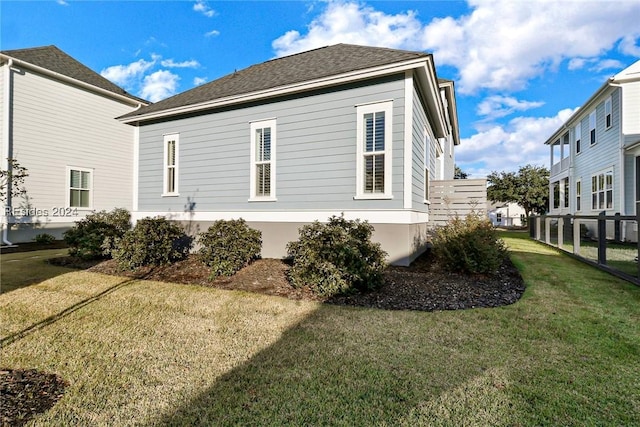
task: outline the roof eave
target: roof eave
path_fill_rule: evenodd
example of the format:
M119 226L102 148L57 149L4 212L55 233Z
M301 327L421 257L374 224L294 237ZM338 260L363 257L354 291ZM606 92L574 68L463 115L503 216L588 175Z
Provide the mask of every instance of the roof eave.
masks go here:
M0 60L8 62L10 60L12 61L13 65L32 70L40 74L43 74L61 81L90 90L97 93L128 104L139 107L143 105L149 105L149 103L126 96L118 94L113 92L85 82L48 69L11 56L0 52Z
M423 59L423 66L418 68L417 74L420 84L427 93L424 100L427 108L433 121L432 125L436 137L442 137L446 136L448 131L447 126L447 122L444 114L444 108L440 94L440 86L438 80L432 55L429 55Z
M141 114L132 116L128 114L117 118L124 123L133 124L139 122L164 118L185 114L195 113L207 110L243 103L282 96L352 82L406 71L407 70L423 67L430 56L426 56L418 59L393 63L371 68L363 69L307 81L267 89L220 98L196 104L188 105L146 114Z

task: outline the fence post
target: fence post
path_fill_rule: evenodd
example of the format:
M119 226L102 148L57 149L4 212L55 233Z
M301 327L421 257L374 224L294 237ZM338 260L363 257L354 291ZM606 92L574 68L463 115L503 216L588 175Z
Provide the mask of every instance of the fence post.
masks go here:
M579 255L580 251L581 238L580 221L580 220L574 217L573 224L573 252L575 255Z
M540 216L536 216L535 218L536 222L535 230L536 234L535 239L539 241L541 240L541 230L540 232L541 224L541 218Z
M620 214L619 212L614 215L614 241L619 244L622 240L621 239L621 227Z
M550 226L551 218L547 217L545 217L545 238L544 242L547 244L550 244L551 240L550 235L551 237Z
M535 238L535 233L534 218L535 217L532 216L528 217L527 223L529 231L529 237L531 238Z
M562 249L563 248L564 234L564 218L560 217L558 219L557 244L557 248Z
M602 211L598 216L597 224L598 234L598 263L602 265L606 265L606 212Z

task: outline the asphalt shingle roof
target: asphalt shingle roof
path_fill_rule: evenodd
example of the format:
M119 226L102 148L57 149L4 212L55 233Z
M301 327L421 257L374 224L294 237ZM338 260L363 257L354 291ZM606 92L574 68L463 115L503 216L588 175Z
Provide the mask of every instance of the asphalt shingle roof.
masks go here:
M119 95L125 96L134 100L141 102L148 103L149 102L130 94L123 89L81 63L70 56L55 46L47 46L14 50L4 50L1 53L11 57L86 83Z
M140 109L123 117L128 118L211 101L232 96L260 91L346 73L430 56L425 53L383 48L341 44L337 44L267 61L235 72L213 81Z

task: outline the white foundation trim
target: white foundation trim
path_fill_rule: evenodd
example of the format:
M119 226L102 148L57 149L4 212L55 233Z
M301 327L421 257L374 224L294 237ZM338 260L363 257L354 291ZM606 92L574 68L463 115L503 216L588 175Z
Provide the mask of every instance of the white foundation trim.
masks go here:
M161 216L171 220L182 221L207 221L226 220L242 218L248 222L305 223L316 221L325 222L333 215L340 216L343 212L345 218L349 220L361 219L370 223L387 224L410 224L427 223L429 214L423 212L404 210L382 210L370 211L357 210L351 211L327 210L325 211L236 211L220 212L210 211L198 212L144 211L132 212L132 219L136 221L143 218Z

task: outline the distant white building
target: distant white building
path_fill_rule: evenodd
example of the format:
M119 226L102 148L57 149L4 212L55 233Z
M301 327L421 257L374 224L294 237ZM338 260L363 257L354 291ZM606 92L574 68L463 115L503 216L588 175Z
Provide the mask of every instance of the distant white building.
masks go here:
M487 206L487 212L490 220L494 226L513 227L519 227L524 225L526 216L526 211L520 206L514 203L496 203L488 201Z

